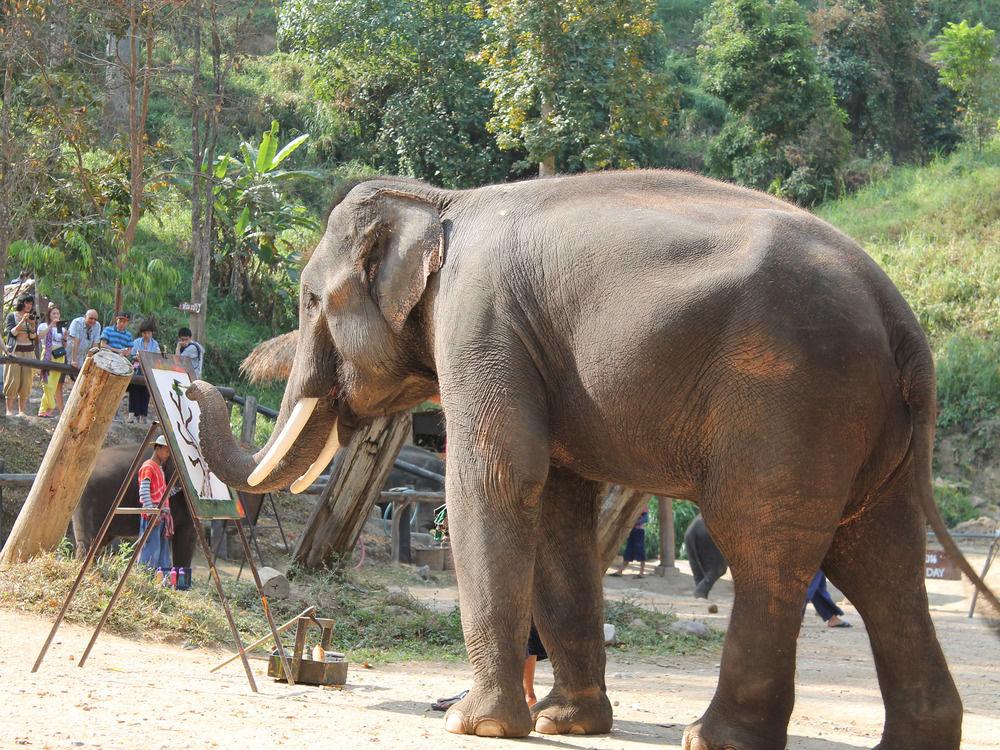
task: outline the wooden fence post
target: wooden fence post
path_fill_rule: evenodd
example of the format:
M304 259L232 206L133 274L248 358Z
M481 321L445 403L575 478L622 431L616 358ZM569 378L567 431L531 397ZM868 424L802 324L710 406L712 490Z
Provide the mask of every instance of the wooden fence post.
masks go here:
M412 430L412 418L408 412L388 418L376 418L371 424L356 431L350 443L338 453L329 481L318 499L295 551L294 558L297 563L310 568L321 567L333 554L350 554L392 468L399 450Z
M243 408L243 421L241 439L245 446L255 446L255 434L257 414L257 401L255 397L251 396L247 396Z
M0 554L0 568L26 561L39 552L54 549L63 537L73 512L92 471L107 432L132 376L132 365L121 356L108 350L98 350L87 357L51 440L26 500Z

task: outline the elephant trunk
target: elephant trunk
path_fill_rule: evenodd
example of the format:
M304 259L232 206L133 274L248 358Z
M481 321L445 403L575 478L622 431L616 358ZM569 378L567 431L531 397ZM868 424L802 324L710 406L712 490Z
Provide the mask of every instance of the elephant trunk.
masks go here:
M338 447L336 403L332 397L307 397L291 398L287 392L271 438L261 450L254 454L240 449L232 435L228 411L224 400L216 388L202 381L195 381L187 391L187 397L198 403L201 413L199 435L201 450L211 470L227 485L238 490L257 493L266 493L291 486L292 492L300 492L311 484L332 459Z

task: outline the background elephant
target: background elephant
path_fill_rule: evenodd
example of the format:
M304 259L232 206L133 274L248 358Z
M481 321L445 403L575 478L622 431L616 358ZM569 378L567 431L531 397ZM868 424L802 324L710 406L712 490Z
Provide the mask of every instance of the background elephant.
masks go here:
M727 562L709 534L701 515L699 513L685 531L684 544L695 585L694 594L695 598L707 598L713 586L726 572L728 568Z
M231 486L262 491L311 482L358 423L440 397L447 420L447 505L474 688L445 717L448 731L489 735L608 732L612 723L601 631L603 594L596 539L599 488L605 481L696 502L734 577L736 596L715 695L705 714L685 731L686 750L782 750L794 699L795 647L807 585L820 565L862 614L870 634L887 716L880 750L958 750L963 710L929 618L923 575L926 521L931 523L947 550L956 552L933 503L930 462L935 420L935 375L929 346L915 316L881 269L850 239L806 212L771 196L681 172L606 172L449 192L404 179L372 179L344 190L301 277L298 348L272 441L255 455L245 454L230 437L228 415L219 392L199 381L187 393L202 406L202 448L212 469ZM519 688L524 649L532 616L553 663L554 688L528 712Z
M93 543L140 446L136 443L102 448L73 516L72 521L77 556L83 558ZM196 542L194 526L179 487L174 489L170 505L176 530L172 541L172 558L175 566L191 571L193 553ZM138 538L139 517L135 515L117 515L113 520L103 544L105 548L117 538ZM138 482L134 479L129 485L122 503L122 507L141 507L138 497ZM168 485L174 472L172 458L163 467ZM152 454L152 449L148 448L142 460L148 459Z

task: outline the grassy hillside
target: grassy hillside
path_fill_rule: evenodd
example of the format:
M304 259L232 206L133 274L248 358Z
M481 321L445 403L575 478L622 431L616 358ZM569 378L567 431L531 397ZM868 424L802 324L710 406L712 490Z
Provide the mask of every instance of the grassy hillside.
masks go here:
M974 429L978 423L995 416L1000 405L1000 344L994 335L1000 326L1000 139L981 152L965 150L922 167L895 168L886 178L849 197L820 208L820 215L861 242L897 285L916 312L930 338L937 360L941 428Z

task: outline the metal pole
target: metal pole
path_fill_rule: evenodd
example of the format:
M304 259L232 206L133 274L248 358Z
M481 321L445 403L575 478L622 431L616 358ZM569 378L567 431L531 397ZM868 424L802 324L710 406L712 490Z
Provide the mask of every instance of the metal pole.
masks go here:
M997 548L1000 543L1000 533L998 531L991 544L980 576L980 580L984 581L996 554ZM973 586L973 596L968 616L971 619L974 615L979 591L977 587Z

